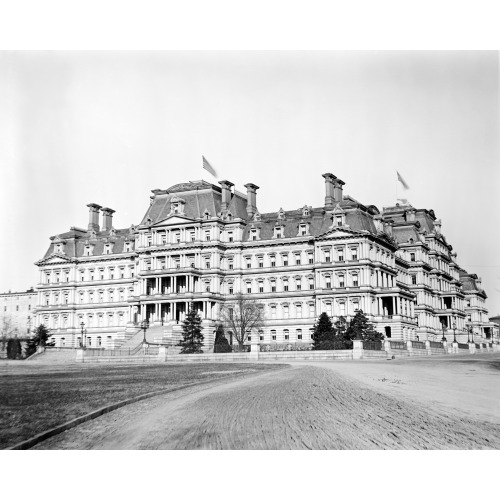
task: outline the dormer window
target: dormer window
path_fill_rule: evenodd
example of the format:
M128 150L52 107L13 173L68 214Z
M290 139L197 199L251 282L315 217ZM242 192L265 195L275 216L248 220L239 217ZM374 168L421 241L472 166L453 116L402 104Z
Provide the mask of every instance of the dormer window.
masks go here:
M148 247L152 246L152 236L150 235L148 236L147 237L147 245Z
M124 252L131 252L132 247L132 243L130 242L125 242L124 247Z
M281 207L278 213L278 219L280 220L284 220L285 218L285 213L283 209Z
M228 234L228 242L233 242L234 240L234 236L232 231L230 231L226 234Z
M255 228L250 229L249 238L251 241L255 241L259 239L259 237L258 230Z
M63 244L61 243L57 243L55 246L55 252L58 253L63 253Z
M298 235L300 236L304 236L308 235L308 225L306 224L300 224L299 227L299 231Z
M343 217L340 215L336 215L335 218L335 225L338 226L342 226L343 224Z
M104 249L104 254L109 255L107 254L111 254L112 245L109 243L107 244L105 244Z
M304 217L308 217L310 215L310 211L308 206L305 205L302 209L302 216Z
M274 232L275 239L276 238L282 238L283 236L283 234L282 227L275 227Z
M93 245L85 245L84 250L84 256L92 256L93 254Z

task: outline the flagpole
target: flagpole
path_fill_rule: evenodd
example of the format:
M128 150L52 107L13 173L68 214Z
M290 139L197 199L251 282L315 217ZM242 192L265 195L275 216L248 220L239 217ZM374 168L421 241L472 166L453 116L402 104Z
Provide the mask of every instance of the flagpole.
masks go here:
M399 180L397 178L396 181L396 205L398 201L398 184Z

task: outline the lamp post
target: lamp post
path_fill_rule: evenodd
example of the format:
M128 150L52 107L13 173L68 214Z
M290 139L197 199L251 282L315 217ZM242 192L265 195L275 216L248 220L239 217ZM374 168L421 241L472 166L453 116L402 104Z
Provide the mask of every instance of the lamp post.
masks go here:
M28 315L27 320L27 333L28 337L30 335L31 327L31 318L32 320L31 316Z
M442 325L442 329L443 335L441 340L443 341L443 342L447 340L445 336L446 328L445 324L443 322Z
M81 342L81 348L84 349L86 348L85 341L86 330L85 329L85 323L82 321L80 325L81 327L81 339L80 344Z
M143 336L144 334L143 340L143 344L146 344L146 332L149 327L149 321L146 319L141 322L141 327L143 330Z
M473 329L471 325L470 324L467 328L468 336L468 343L473 343Z
M458 342L456 340L456 321L457 320L453 319L452 328L453 328L454 336L454 343Z

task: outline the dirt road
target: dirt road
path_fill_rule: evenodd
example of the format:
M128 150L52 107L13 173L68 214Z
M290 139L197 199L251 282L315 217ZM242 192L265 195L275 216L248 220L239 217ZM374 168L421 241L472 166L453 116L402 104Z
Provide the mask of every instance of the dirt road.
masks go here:
M289 368L207 388L191 388L125 407L38 444L37 449L500 449L500 415L495 405L500 397L497 387L499 372L491 357L484 361L478 360L469 376L459 374L465 369L449 360L428 365L419 361L346 362L295 364ZM457 405L450 385L469 379L464 395L468 402ZM473 402L474 387L481 387L489 381L489 390L476 392L476 402L482 400L478 406ZM451 396L445 397L447 385Z

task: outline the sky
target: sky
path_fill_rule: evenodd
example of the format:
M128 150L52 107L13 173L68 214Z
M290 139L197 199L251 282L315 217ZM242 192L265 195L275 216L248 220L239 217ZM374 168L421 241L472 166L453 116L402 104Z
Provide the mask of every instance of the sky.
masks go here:
M261 212L296 209L305 205L322 206L325 193L323 173L330 172L345 181L344 192L366 205L391 206L402 196L417 208L433 209L442 222L442 232L458 254L457 263L482 277L490 315L500 313L499 150L499 59L497 51L162 51L138 52L0 51L0 209L3 239L0 248L0 291L20 291L37 284L38 272L34 262L44 256L51 236L88 224L88 202L114 208L114 228L125 228L140 222L148 207L152 189L164 189L187 180L229 180L243 193L247 182L258 184L257 205ZM201 167L203 154L217 171L217 179ZM397 191L396 170L411 188Z

